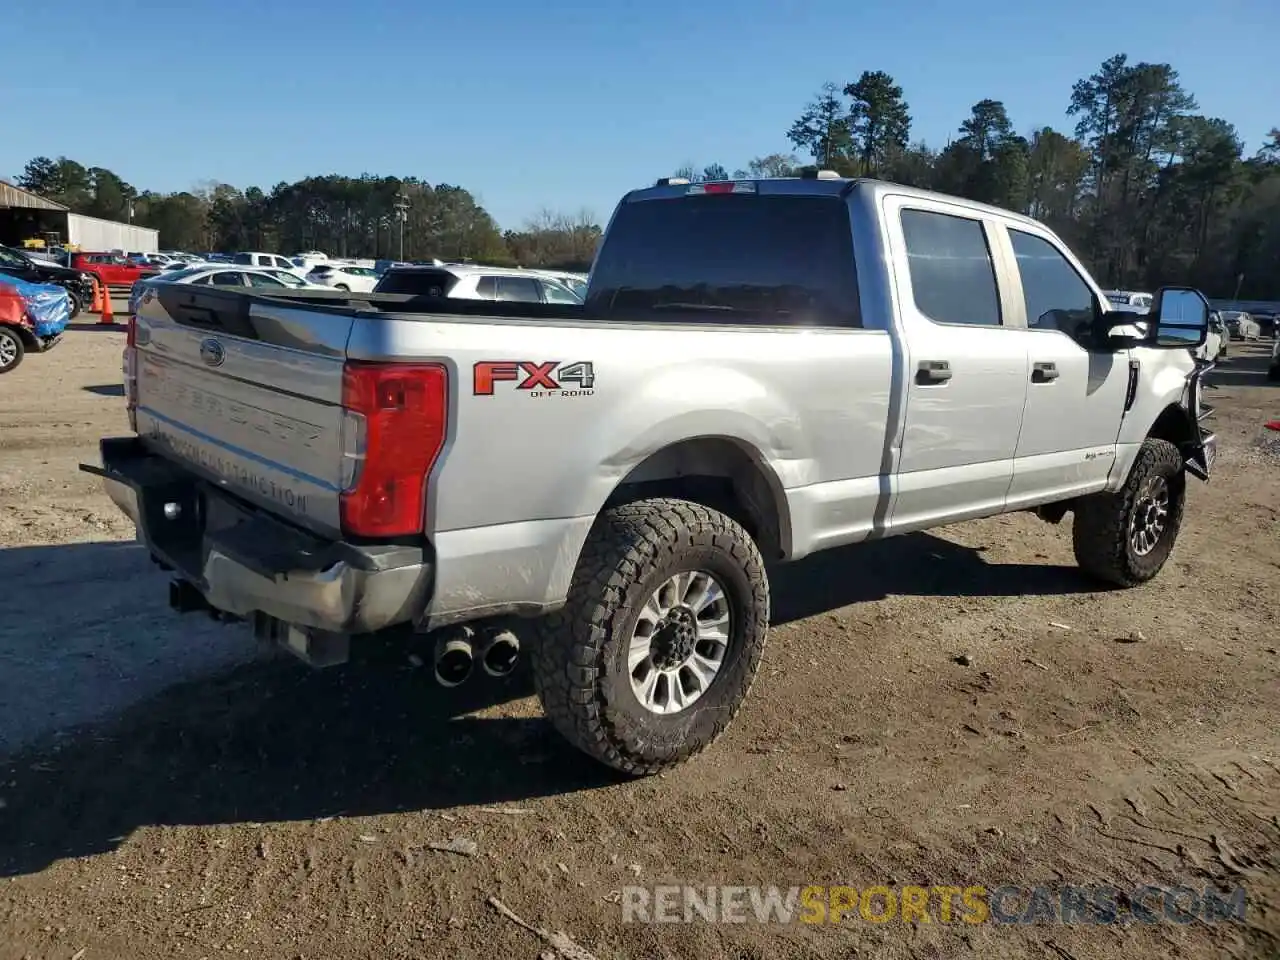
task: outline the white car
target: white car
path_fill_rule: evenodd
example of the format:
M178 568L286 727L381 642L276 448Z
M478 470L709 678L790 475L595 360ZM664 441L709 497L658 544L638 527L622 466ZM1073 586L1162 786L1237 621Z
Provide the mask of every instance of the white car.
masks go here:
M583 297L559 280L537 271L475 265L444 264L439 266L391 266L382 276L374 292L496 301L582 305Z
M1261 339L1261 325L1247 311L1225 310L1220 312L1221 319L1228 327L1235 338L1244 341Z
M145 293L161 284L211 285L224 287L273 289L278 291L282 288L303 289L318 289L315 285L309 283L290 271L274 268L263 268L211 263L164 271L159 274L136 281L131 288L128 313L133 314Z
M317 264L307 273L305 279L310 284L344 291L365 292L372 292L378 281L378 273L371 267L338 264L327 262Z

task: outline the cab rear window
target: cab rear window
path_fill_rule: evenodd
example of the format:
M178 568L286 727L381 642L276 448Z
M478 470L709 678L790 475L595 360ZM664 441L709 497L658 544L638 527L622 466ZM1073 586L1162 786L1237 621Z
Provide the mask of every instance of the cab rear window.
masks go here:
M747 195L684 196L624 203L617 212L593 268L586 312L594 318L660 322L782 325L861 326L849 210L842 198L830 197Z

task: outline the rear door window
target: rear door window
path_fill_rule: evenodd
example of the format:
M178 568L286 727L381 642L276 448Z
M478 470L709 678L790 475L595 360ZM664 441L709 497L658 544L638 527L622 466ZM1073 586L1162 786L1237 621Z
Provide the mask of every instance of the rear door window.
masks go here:
M844 199L833 196L732 195L684 196L624 203L617 212L593 268L587 313L601 319L782 325L861 326L849 211Z
M905 209L901 211L901 224L907 251L911 286L916 308L935 323L970 325L1000 325L1002 321L993 262L981 221L932 211Z
M541 296L538 284L534 278L520 277L498 276L497 281L497 299L501 301L541 303Z
M480 298L492 300L497 298L497 278L494 276L482 276L477 283L477 294Z
M280 288L285 286L279 279L261 273L246 274L248 285L252 287L261 287Z
M213 275L210 279L210 283L214 285L225 286L244 286L242 274L235 272L220 272Z

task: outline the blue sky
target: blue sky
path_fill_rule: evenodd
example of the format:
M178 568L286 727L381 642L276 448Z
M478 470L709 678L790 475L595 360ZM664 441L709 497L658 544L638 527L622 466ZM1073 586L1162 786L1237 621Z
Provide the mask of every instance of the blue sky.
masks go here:
M1047 124L1069 130L1065 111L1072 83L1113 53L1174 65L1205 113L1234 122L1252 152L1280 118L1280 4L1273 0L1074 0L1070 3L986 0L897 2L710 0L684 7L622 0L578 0L546 5L509 0L482 3L399 0L140 0L31 2L11 0L0 14L5 64L0 80L0 177L13 177L33 155L64 156L111 169L141 189L180 190L211 179L245 187L327 173L411 175L462 185L475 193L503 227L514 227L542 207L571 212L585 207L605 219L620 194L688 163L739 166L754 156L789 149L784 132L824 80L851 81L864 69L889 71L903 87L914 119L912 135L940 145L980 98L1002 99L1020 132Z

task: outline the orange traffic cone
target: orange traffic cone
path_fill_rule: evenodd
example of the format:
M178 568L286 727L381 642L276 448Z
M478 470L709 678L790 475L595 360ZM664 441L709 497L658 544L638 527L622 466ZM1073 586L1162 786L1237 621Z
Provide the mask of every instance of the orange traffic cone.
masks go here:
M112 308L110 291L104 283L100 320L98 325L115 325L114 316Z
M87 312L94 313L99 313L101 310L101 288L99 282L96 277L91 277L92 291L92 302Z

